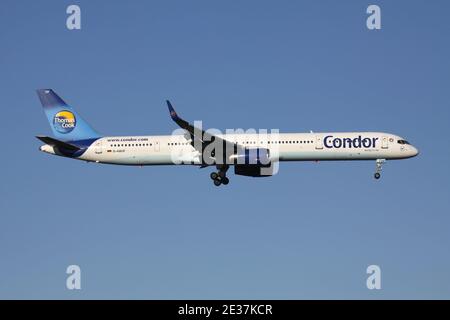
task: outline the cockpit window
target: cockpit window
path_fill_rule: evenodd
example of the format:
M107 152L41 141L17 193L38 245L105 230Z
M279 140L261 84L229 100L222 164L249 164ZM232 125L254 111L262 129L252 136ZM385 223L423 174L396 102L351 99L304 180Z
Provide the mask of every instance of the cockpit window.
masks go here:
M403 144L401 145L405 144L409 145L409 142L405 140L400 140L396 141L400 144Z

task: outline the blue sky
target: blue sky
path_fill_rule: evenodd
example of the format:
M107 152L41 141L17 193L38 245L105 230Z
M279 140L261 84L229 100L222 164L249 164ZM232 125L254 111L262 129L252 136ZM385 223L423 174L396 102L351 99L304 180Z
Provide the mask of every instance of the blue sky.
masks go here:
M0 61L2 158L0 217L0 298L78 298L197 299L238 298L291 299L328 298L335 299L450 298L450 219L449 118L450 84L449 1L132 1L3 1L0 13ZM263 180L232 175L228 187L215 188L208 177L211 170L188 167L125 167L89 164L39 153L35 135L51 133L34 89L52 87L103 135L170 134L174 128L163 100L170 98L180 114L188 120L202 120L206 128L275 128L283 132L383 130L404 136L421 150L418 158L386 163L381 181L373 180L374 162L282 163L279 174ZM82 271L82 291L68 291L65 286L67 265L78 264ZM66 6L78 3L82 11L82 30L66 30ZM382 30L370 32L366 27L367 5L378 4L382 11ZM382 267L382 290L366 289L366 267L374 263Z

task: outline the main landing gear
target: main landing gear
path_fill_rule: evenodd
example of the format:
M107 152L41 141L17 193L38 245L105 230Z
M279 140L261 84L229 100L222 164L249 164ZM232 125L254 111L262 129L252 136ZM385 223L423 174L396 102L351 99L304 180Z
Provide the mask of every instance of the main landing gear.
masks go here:
M374 178L378 180L381 176L382 166L386 160L384 159L377 159L376 162L376 170L374 174Z
M223 165L225 166L217 166L218 171L216 172L212 172L210 175L210 177L213 181L215 186L220 186L221 184L226 185L229 183L229 179L230 178L226 177L226 173L229 167L228 165Z

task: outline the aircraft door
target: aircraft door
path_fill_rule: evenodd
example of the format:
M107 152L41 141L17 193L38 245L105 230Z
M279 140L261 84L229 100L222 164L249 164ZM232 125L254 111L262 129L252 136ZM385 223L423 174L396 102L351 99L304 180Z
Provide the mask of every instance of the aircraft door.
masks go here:
M388 138L387 136L383 136L382 139L382 147L383 149L387 149L388 147Z
M322 136L318 135L316 135L315 140L315 148L318 149L323 149L323 140Z
M157 152L161 151L160 150L160 146L159 141L155 141L154 144L154 150Z
M97 140L99 141L95 142L94 149L95 154L102 154L103 150L102 149L102 142L101 140Z

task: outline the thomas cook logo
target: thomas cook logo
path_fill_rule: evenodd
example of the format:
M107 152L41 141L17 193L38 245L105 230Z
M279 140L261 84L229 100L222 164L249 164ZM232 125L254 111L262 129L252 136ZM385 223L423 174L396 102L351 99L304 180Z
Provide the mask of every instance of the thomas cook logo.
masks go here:
M58 112L54 117L53 124L53 125L56 130L61 133L65 134L71 132L76 126L76 119L75 115L71 112L66 110Z

